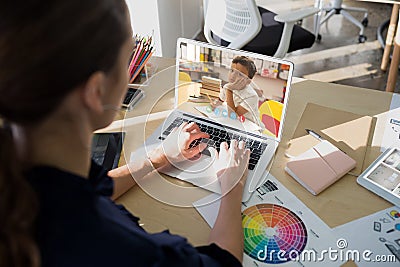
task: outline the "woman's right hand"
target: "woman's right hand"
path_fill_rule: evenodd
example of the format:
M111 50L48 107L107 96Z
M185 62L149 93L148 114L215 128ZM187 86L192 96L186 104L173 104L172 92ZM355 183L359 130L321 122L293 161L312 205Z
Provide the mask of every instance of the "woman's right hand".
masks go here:
M218 153L214 151L215 155L214 168L217 172L217 176L220 182L222 195L224 195L229 192L233 189L239 189L241 195L247 178L249 157L250 157L250 150L245 148L245 142L241 141L233 140L230 142L230 146L225 142L221 143L220 148L220 152Z

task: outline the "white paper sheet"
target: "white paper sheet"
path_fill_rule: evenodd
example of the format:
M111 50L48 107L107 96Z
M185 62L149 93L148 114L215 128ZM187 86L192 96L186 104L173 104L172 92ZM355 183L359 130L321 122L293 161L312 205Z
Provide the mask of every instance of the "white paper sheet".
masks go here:
M322 250L337 249L335 237L331 229L278 181L271 175L267 175L262 185L257 190L246 204L242 205L243 223L245 238L244 266L269 266L273 264L281 266L339 266L344 263L339 260L330 260L327 254L322 260ZM194 203L195 207L211 227L214 225L218 212L220 203L218 194L212 194ZM293 257L289 257L283 260L284 256L279 259L276 252L281 251L290 252L294 257L297 252L300 256L298 261L292 259Z
M386 114L385 121L385 128L381 145L381 153L390 147L400 147L400 94L393 94L390 109Z
M394 206L392 207L373 214L334 228L334 232L338 238L346 240L348 250L355 250L359 252L360 260L355 263L359 266L400 266L400 208ZM388 256L395 258L395 256L389 247L396 253L398 258L393 261L378 262L378 260L382 260ZM366 253L365 258L363 257L363 253Z

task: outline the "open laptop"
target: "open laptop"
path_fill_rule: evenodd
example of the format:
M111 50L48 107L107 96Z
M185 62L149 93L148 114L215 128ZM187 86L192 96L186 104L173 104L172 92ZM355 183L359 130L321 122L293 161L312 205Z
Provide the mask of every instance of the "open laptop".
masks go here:
M271 161L282 136L282 131L288 100L293 70L293 64L287 61L267 56L228 48L191 40L179 38L177 44L175 91L175 108L166 119L146 141L144 146L149 147L159 145L170 133L175 128L185 121L197 123L201 130L210 134L210 139L203 139L195 141L191 146L203 142L218 149L221 142L233 139L245 141L251 152L248 176L243 195L243 201L246 202L259 185L268 165ZM220 88L227 83L232 60L236 56L246 56L255 62L257 70L250 85L258 94L258 108L253 108L245 118L227 112L226 106L222 105L213 109L207 104L209 97L218 97ZM213 192L220 193L220 187L215 171L212 166L213 157L207 148L198 160L181 162L161 171L166 174L184 180Z

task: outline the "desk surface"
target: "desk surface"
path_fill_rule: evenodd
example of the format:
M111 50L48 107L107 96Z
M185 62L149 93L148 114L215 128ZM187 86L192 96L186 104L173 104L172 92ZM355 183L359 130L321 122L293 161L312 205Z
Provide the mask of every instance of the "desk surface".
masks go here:
M325 222L331 227L337 226L367 215L391 206L388 202L363 188L356 183L356 177L348 175L317 196L313 196L288 175L284 171L284 167L288 159L284 155L285 148L296 127L302 113L307 103L310 102L363 115L378 116L378 121L389 110L392 94L384 92L313 81L301 81L292 85L287 114L283 132L283 139L278 149L271 169L271 173ZM123 204L134 214L140 217L145 229L152 232L168 229L173 233L186 236L192 244L197 245L206 244L210 228L194 208L177 207L161 203L148 195L136 185L117 201ZM176 60L155 58L154 62L159 65L160 74L154 76L149 86L145 87L146 98L132 111L127 113L123 130L127 132L124 148L125 159L129 159L130 153L142 145L144 140L163 120L156 116L152 117L143 116L149 111L154 114L171 109L174 102L173 86L175 69L167 67L174 64ZM372 147L368 149L366 161L370 163L380 154L378 145L383 134L383 127L376 127ZM207 191L197 188L190 197L197 198L207 195ZM134 116L140 116L149 120L147 122ZM109 130L122 125L115 123ZM152 104L154 100L158 100L156 106ZM170 178L175 183L182 183ZM173 192L170 198L174 198Z

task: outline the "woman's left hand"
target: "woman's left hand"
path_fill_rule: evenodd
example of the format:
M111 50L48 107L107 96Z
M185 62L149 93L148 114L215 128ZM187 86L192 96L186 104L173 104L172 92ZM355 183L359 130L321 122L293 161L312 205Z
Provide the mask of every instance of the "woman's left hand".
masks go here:
M193 122L188 123L184 121L179 127L174 129L167 137L159 147L149 153L149 157L155 167L157 168L191 159L198 155L206 148L207 148L207 144L201 143L198 145L191 148L189 147L192 142L197 139L204 138L209 138L209 135L201 131L198 125Z

